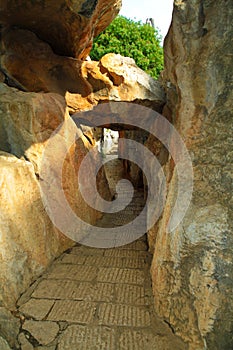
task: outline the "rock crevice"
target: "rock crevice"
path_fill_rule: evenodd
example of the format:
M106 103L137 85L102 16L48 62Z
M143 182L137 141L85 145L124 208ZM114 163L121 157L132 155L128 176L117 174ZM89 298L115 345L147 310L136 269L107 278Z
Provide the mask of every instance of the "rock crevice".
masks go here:
M20 326L9 310L14 312L17 299L46 268L56 256L74 244L59 231L48 217L43 204L39 187L39 177L44 151L54 132L72 116L77 119L77 133L81 136L70 145L69 134L64 127L61 141L67 152L62 169L64 176L61 184L68 202L73 211L92 224L100 218L101 214L88 206L83 199L77 184L77 174L83 158L91 149L93 158L98 159L95 137L91 127L83 126L80 112L91 111L96 105L111 101L123 101L143 105L163 114L174 126L184 140L193 162L194 188L191 204L187 210L184 220L173 232L168 233L166 229L176 197L179 184L175 162L169 155L165 146L154 137L146 135L146 144L158 159L166 175L168 193L162 217L148 233L150 249L154 253L151 269L156 311L177 335L183 338L191 350L229 350L233 347L232 330L232 309L233 305L232 272L232 163L231 153L232 139L230 131L232 127L232 17L233 9L231 0L203 0L175 1L172 23L164 45L165 69L159 82L154 80L137 67L132 59L113 54L106 55L98 62L84 61L90 51L93 38L105 28L117 14L121 4L120 0L47 0L2 0L0 7L1 40L0 49L0 167L0 232L1 236L0 257L1 272L0 281L0 348L18 347L16 336ZM97 176L97 185L104 199L112 200L104 169L100 169ZM118 119L117 130L121 130L121 135L133 135L139 139L145 136L127 126L122 130L123 120ZM106 114L101 115L102 126L111 127L109 113L113 114L110 107ZM56 165L59 160L59 148L53 155L52 160ZM94 196L89 189L88 172L84 184L89 195ZM56 167L50 178L55 181L59 175ZM134 182L142 181L136 168ZM27 344L27 338L22 333L21 344ZM94 162L88 171L95 171ZM151 172L151 176L161 176Z

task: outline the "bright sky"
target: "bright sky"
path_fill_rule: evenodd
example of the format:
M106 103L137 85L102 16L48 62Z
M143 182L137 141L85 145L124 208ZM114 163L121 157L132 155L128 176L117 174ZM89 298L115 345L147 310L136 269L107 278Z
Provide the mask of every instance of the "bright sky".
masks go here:
M145 24L147 18L153 18L155 23L155 27L157 27L160 31L163 40L166 35L170 25L171 21L173 5L173 0L122 0L122 8L119 14L128 18L140 20Z

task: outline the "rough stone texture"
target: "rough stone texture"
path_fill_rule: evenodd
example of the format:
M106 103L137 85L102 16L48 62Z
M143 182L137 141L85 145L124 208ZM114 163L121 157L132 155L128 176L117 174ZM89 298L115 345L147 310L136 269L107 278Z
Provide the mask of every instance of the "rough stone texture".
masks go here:
M1 64L2 71L15 82L18 86L27 91L40 92L55 92L65 96L66 91L79 94L86 97L91 92L91 88L87 82L81 77L81 61L73 58L60 56L54 54L50 46L46 43L42 41L33 33L26 30L18 29L14 29L3 31L2 35Z
M38 276L53 258L70 245L69 241L65 239L55 231L49 219L45 213L43 205L40 196L39 186L34 171L33 164L24 160L20 160L13 156L6 153L0 153L1 174L0 211L1 252L0 257L1 271L0 296L1 304L14 308L14 304L19 296L32 281L34 276Z
M144 184L143 183L143 173L139 166L133 162L130 161L131 155L136 153L138 156L138 160L143 161L141 162L145 161L143 155L139 153L139 151L136 143L135 146L129 147L119 147L119 152L118 150L119 155L122 159L126 159L122 162L124 163L124 168L125 176L129 178L135 188L143 188ZM128 139L134 140L137 143L144 145L144 144L148 137L148 132L138 129L140 130L134 129L136 130L125 130L119 131L119 138ZM146 195L146 190L145 192L145 197ZM148 166L150 166L149 163Z
M114 54L107 54L99 62L89 61L83 62L77 59L55 55L48 44L40 40L34 33L25 30L13 29L3 31L1 41L2 41L1 56L1 68L6 76L6 81L10 82L16 87L26 91L42 92L54 92L65 96L66 102L71 113L92 109L99 101L124 101L141 103L160 112L165 103L165 95L161 84L137 67L133 59Z
M19 310L19 311L25 315L38 321L45 319L54 305L55 301L53 300L33 299L34 298L31 299L20 307Z
M90 84L93 88L93 97L95 101L104 101L108 100L119 101L126 101L130 102L135 101L142 101L160 112L165 102L165 96L164 91L160 83L152 78L137 66L132 58L122 56L118 54L114 54L110 53L103 56L99 62L85 61L82 66L82 72L83 76Z
M67 329L62 336L58 346L58 350L75 350L78 348L85 350L94 349L115 349L115 330L107 327L95 327L91 328L80 325L70 325Z
M170 216L177 189L177 180L175 172L170 182L168 197L162 221L158 231L153 231L156 237L155 252L151 269L156 310L189 345L190 349L227 350L233 348L233 328L232 310L233 306L232 231L232 178L230 174L232 158L230 152L232 145L232 43L232 15L233 7L231 1L222 1L193 0L189 1L175 1L172 25L165 42L165 62L164 83L167 88L168 102L164 111L165 115L172 119L178 131L185 140L193 161L194 179L194 190L191 204L181 225L172 233L166 233L166 224Z
M139 270L125 269L123 270L118 268L114 268L108 267L110 268L100 268L97 278L97 280L101 282L116 281L120 283L135 284L143 284L144 280L143 273Z
M99 249L78 246L74 247L57 259L49 269L47 273L43 274L38 284L33 284L34 288L30 289L31 298L19 308L19 314L22 320L22 329L19 335L19 342L30 347L33 343L35 350L38 344L47 344L59 349L86 349L101 350L107 348L115 350L141 349L143 345L145 349L168 349L172 347L177 350L183 350L188 349L179 338L174 336L168 326L156 317L154 312L150 277L148 265L152 259L147 250L143 237L137 242L127 245L124 249L120 247L113 250L126 252L126 258L121 258L127 263L122 265L120 275L128 275L127 260L131 261L130 252L137 254L137 258L148 262L139 268L131 266L132 275L142 274L144 278L133 285L131 280L119 283L117 276L113 274L114 278L108 278L108 282L100 283L92 277L96 274L96 266L93 266L88 258L98 257L103 259L107 258L108 249L102 249L99 255ZM63 267L63 257L68 255L76 256L77 248L82 248L81 252L86 258L85 266L90 277L82 275L82 265L70 262L70 270L64 275L59 274L58 266ZM73 281L72 268L76 270L76 274L82 276L78 281ZM103 273L101 266L97 268L101 275ZM139 249L134 251L135 243ZM59 323L60 331L56 337ZM53 273L53 279L48 278ZM86 278L92 282L85 282ZM114 272L114 268L108 268Z
M154 135L150 134L148 138L145 143L145 146L149 148L149 149L154 155L158 161L161 167L161 170L155 174L153 170L152 165L145 157L144 161L146 166L150 171L150 175L157 178L154 188L150 187L150 192L158 195L160 186L162 183L162 170L166 174L167 182L167 186L168 188L171 176L172 169L169 168L169 163L168 161L169 157L169 153L166 147L162 143L161 141L157 139ZM156 237L156 233L157 233L161 218L156 222L155 226L148 230L147 235L148 242L149 248L151 253L155 253L154 252ZM148 182L149 178L145 179L145 175L143 175L144 188L147 192L148 188Z
M178 342L173 340L175 339L170 339L162 334L163 332L159 335L153 336L148 332L137 330L122 330L120 335L118 349L121 350L139 350L143 349L148 350L172 350L170 349L181 350L182 348L182 343Z
M28 338L28 336L22 333L20 333L18 339L19 337L19 341L21 349L22 350L33 350L34 348L32 344L31 344L27 338Z
M99 311L99 324L114 326L112 325L124 326L143 327L150 326L150 319L149 312L143 308L125 305L111 305L102 303L100 306Z
M0 301L11 309L19 296L32 281L37 276L41 273L53 258L72 245L72 241L68 239L53 226L45 211L42 203L38 180L40 171L43 152L52 133L61 123L69 117L67 112L64 98L59 95L51 93L45 94L25 93L1 83L0 90L1 105L0 110L0 149L8 153L1 153L0 161L1 165L1 175L0 179L1 189L0 195L1 217L0 229L2 235L0 260L1 264L1 276ZM83 158L93 146L95 141L90 130L86 129L65 159L64 166L63 186L68 200L72 208L93 223L100 217L99 213L89 208L83 200L76 184L77 180L76 172ZM101 193L110 199L110 194L103 168L99 173L97 179L98 184L102 189ZM52 161L58 162L59 156L58 152L54 152ZM56 178L56 166L53 175L54 181ZM65 133L65 144L69 139ZM87 180L85 186L89 185Z
M5 147L11 147L19 156L25 154L32 162L19 159L11 154L0 152L1 177L0 181L1 187L0 199L1 213L1 222L0 226L1 236L1 249L0 260L1 266L0 287L0 299L2 304L13 310L17 299L20 295L29 285L48 265L55 257L74 243L67 239L54 228L45 211L41 200L36 170L40 165L40 153L43 149L42 143L36 141L45 139L46 144L46 135L53 130L53 123L56 124L56 119L50 120L51 125L41 137L38 131L40 122L39 115L43 115L43 109L39 102L39 95L34 95L34 102L38 101L38 105L27 103L33 97L28 95L23 99L24 94L14 91L16 99L9 102L11 95L8 95L8 100L2 103L2 117L2 125L8 136L3 141L10 140ZM13 324L0 313L0 333L11 344L15 345L17 332L14 332ZM89 216L90 220L96 219L96 214L88 212L85 206L80 205L83 210L83 215ZM19 110L27 112L28 120L20 119ZM22 350L32 347L26 338L22 345ZM42 311L47 302L43 302L38 308L38 312ZM9 334L7 330L8 325L14 334ZM87 148L79 144L85 154ZM37 106L41 114L37 113ZM72 196L75 191L71 190ZM36 307L33 305L34 313ZM56 101L55 97L52 101Z
M97 35L107 27L120 10L121 4L121 0L102 0L98 1L94 0L89 1L83 0L53 0L47 1L41 0L34 2L27 0L2 0L0 8L0 23L4 26L16 26L20 28L27 29L33 32L40 38L51 46L54 52L62 56L69 56L79 58L84 58L88 55L91 48L93 37Z
M160 85L137 68L132 60L115 55L105 56L100 63L86 64L81 62L89 53L93 37L106 27L118 12L121 4L120 0L80 1L17 1L1 1L0 10L1 38L0 49L1 54L0 91L0 150L4 152L0 156L1 174L0 179L1 189L0 194L1 218L0 231L2 239L0 250L1 278L0 304L14 311L16 301L24 290L39 276L54 258L74 243L68 239L55 228L47 216L40 197L38 180L43 181L41 174L41 163L43 152L53 132L66 120L70 118L69 113L92 109L99 101L106 100L148 101L149 105L160 110L165 103L164 92ZM84 264L85 259L77 261L77 254L72 254L72 258L65 258L58 270L55 264L48 278L50 282L70 276L69 281L73 279L79 284L77 290L70 284L67 293L74 298L75 310L68 315L69 319L81 321L86 314L86 323L93 319L95 311L95 303L100 301L108 303L114 296L112 285L100 281L105 279L101 274L107 262L98 273L92 262L90 268L82 267L77 277L75 268ZM77 183L77 174L81 163L87 152L95 146L93 131L89 127L80 126L77 130L81 136L79 140L73 143L64 161L62 185L67 200L74 212L89 223L93 223L101 217L100 213L93 210L83 201ZM68 307L71 301L64 299L55 302L53 298L47 300L29 299L29 295L38 283L34 283L19 302L20 310L26 315L39 321L45 318L52 308L51 317L61 319L60 306ZM127 263L127 253L123 253L118 257L106 257L106 261L115 260L118 281L137 283L144 283L141 271L133 272L129 269L148 266L136 255ZM41 339L34 327L26 330L18 337L22 350L36 348ZM97 174L97 186L100 193L106 200L111 198L103 167ZM60 150L58 146L54 151L52 159L54 166L50 179L58 185L56 164L58 164ZM13 346L17 345L14 331L13 335L3 333L3 337ZM82 186L88 190L89 197L93 196L90 189L89 176L87 172ZM66 147L69 141L69 134L64 127L62 138ZM95 302L89 313L88 302L94 298ZM77 316L82 304L84 316ZM92 284L97 278L101 278L94 289ZM95 171L95 165L91 163L88 171ZM128 97L124 90L133 90ZM120 271L124 264L129 268L124 271ZM57 297L62 295L61 290L57 289ZM97 150L92 157L98 160ZM76 227L78 233L83 233L80 227ZM101 92L105 85L106 96ZM117 73L112 72L115 64ZM100 74L96 82L95 74ZM90 249L86 255L91 254Z
M17 340L17 335L19 331L20 327L20 319L15 317L14 316L10 311L3 307L0 307L0 345L3 344L3 349L4 349L4 345L7 349L7 343L10 347L14 347L18 345ZM6 342L2 341L3 338ZM2 347L0 347L1 350L2 348Z
M30 320L26 320L23 325L23 330L25 330L29 332L39 343L43 345L47 345L53 341L56 337L59 331L59 325L53 322L42 322L38 321L38 322Z
M4 338L0 337L0 346L1 350L11 350L11 349L8 344Z
M93 37L106 27L119 10L120 1L55 1L3 0L0 6L0 19L2 31L0 81L22 90L58 93L26 93L1 84L0 149L11 154L1 153L1 233L3 240L1 247L1 282L0 303L12 309L18 296L55 256L71 244L50 224L39 197L38 182L42 153L49 137L59 124L69 117L68 113L92 109L97 103L111 100L138 102L160 111L165 103L164 91L160 85L137 68L132 60L116 55L107 55L99 62L79 62L88 55ZM231 158L228 152L231 146L231 106L232 20L232 1L195 0L185 1L176 0L172 26L165 43L165 70L163 77L168 98L164 113L184 138L193 160L195 186L191 205L181 226L172 234L166 234L166 226L177 191L177 181L172 160L167 173L169 191L163 218L149 234L151 247L155 252L151 270L152 274L156 310L175 332L187 342L190 350L213 349L232 349L232 248L230 207L232 200ZM70 334L76 339L81 334L87 335L86 348L90 348L90 336L100 347L104 344L114 344L112 338L121 339L121 348L145 347L165 349L174 343L165 337L169 330L158 331L146 298L141 297L147 293L148 280L144 278L142 269L148 268L148 261L144 264L147 254L139 249L120 249L98 250L75 246L68 261L57 262L43 278L54 287L49 294L42 282L29 301L29 294L21 299L20 320L34 318L39 322L58 321L87 323L86 327L67 328L67 333L63 332L67 324L61 323L61 349L74 347ZM95 144L92 131L86 128L80 141L71 148L64 163L64 183L65 193L72 209L93 223L98 216L80 198L75 175L84 156ZM0 342L4 337L12 347L17 346L14 336L18 330L19 318L15 325L9 312L2 309ZM34 328L18 336L23 350L38 348L38 343L33 336ZM142 330L131 329L127 335L127 327L140 328L149 327L148 345L142 338ZM166 160L160 153L164 150L152 140L148 140L159 154L163 167ZM106 179L102 170L97 181L106 195ZM104 224L119 225L124 218L119 215L113 223L107 218ZM108 324L111 329L98 332L97 322ZM62 282L67 288L67 296L61 290ZM134 293L138 293L140 304L135 302ZM133 291L131 299L124 286ZM89 189L88 175L83 186ZM79 254L83 258L77 263ZM58 160L55 153L54 164ZM106 265L107 261L114 266Z
M53 321L65 321L73 323L80 323L85 324L89 323L89 324L94 320L94 316L96 309L97 304L95 303L82 301L66 300L59 300L57 301L56 301L54 306L48 316L47 319Z
M13 88L11 88L4 84L0 84L0 100L1 98L0 113L1 118L0 121L0 149L3 151L14 154L17 158L25 157L33 164L37 173L40 166L42 155L46 142L56 128L64 121L66 112L66 106L64 98L56 94L49 93L47 94L25 93Z

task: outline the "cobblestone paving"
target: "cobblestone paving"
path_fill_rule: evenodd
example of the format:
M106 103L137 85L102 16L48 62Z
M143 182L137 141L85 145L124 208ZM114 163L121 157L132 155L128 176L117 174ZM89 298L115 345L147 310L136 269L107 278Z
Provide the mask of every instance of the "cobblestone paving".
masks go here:
M22 325L19 338L22 350L36 349L41 350L116 350L183 350L187 347L175 336L167 325L156 317L154 312L150 273L151 256L148 251L146 235L131 244L117 248L105 249L86 247L78 244L60 256L50 267L29 289L18 301L19 314L22 321ZM137 197L142 199L134 202L134 210L129 211L124 215L132 217L132 212L139 210L143 200L143 193L139 193ZM102 225L107 225L109 219L105 216L102 220ZM122 222L128 218L122 217Z

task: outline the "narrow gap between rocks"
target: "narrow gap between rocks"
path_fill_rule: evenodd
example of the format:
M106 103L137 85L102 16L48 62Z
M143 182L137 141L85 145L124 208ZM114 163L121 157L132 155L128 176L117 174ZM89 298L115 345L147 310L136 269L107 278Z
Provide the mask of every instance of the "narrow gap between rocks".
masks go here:
M147 349L160 350L173 349L182 350L187 348L179 338L174 335L168 325L156 316L154 309L154 303L151 284L150 268L152 257L148 250L146 231L144 235L128 244L119 247L106 249L94 248L79 244L68 250L52 263L45 273L24 293L18 301L18 315L22 324L18 338L22 350L27 349L34 349L77 350L82 349L121 350L132 349L136 350ZM99 151L108 162L104 165L113 200L116 195L116 183L123 178L133 182L135 186L133 199L125 209L115 214L105 214L96 225L107 228L121 226L124 230L124 225L133 220L143 209L147 197L140 171L133 164L122 159L118 143L119 137L125 136L125 131L113 132L105 129L100 131L99 146ZM128 196L127 188L122 187L126 201Z

